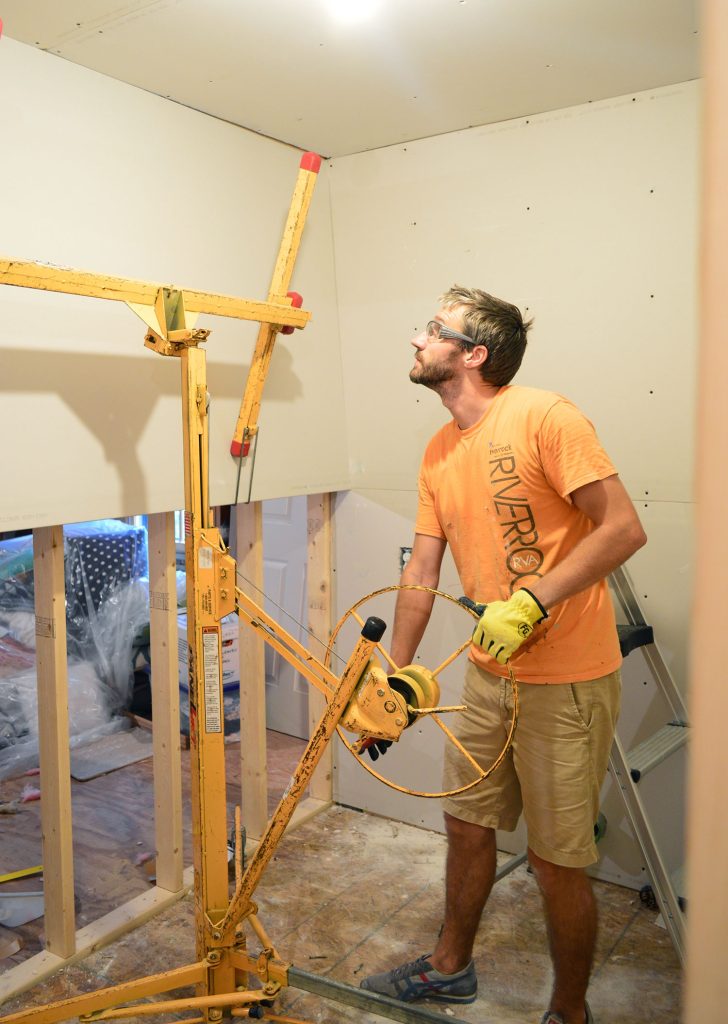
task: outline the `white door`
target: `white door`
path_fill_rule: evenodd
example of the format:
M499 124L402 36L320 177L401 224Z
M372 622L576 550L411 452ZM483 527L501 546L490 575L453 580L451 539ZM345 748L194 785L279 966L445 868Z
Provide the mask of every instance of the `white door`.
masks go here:
M306 643L305 621L307 613L306 588L307 542L307 501L305 495L263 501L263 532L265 609L284 629L301 642ZM266 644L265 655L266 697L266 720L268 728L302 738L308 738L308 684L279 653Z

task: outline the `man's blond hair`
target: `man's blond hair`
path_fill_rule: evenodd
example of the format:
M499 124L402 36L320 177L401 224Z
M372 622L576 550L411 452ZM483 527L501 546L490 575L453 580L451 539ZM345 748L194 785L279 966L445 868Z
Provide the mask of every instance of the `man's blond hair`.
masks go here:
M520 367L527 344L527 334L532 324L532 320L524 322L521 312L516 306L479 289L454 285L442 295L440 300L444 308L463 307L463 332L474 340L475 344L485 346L488 350L488 357L479 370L483 380L493 385L502 386L510 382Z

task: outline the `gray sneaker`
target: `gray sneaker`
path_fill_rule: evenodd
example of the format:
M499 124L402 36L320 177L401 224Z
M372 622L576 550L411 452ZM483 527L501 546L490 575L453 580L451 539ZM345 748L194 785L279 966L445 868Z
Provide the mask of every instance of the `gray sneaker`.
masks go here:
M562 1015L553 1011L547 1011L542 1018L541 1024L565 1024ZM585 1001L585 1008L586 1014L584 1024L594 1024L594 1020L589 1005Z
M409 1002L424 998L447 1003L470 1003L475 1000L477 993L477 980L473 960L465 968L455 974L445 974L438 971L433 967L428 958L431 954L427 954L412 962L406 963L388 972L373 975L366 978L361 982L360 987L405 1002Z

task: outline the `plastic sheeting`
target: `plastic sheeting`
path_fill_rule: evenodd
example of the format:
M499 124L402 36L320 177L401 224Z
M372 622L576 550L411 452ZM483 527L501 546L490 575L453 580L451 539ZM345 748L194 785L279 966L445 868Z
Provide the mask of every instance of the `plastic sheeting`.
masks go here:
M114 718L130 705L135 647L149 622L146 531L114 520L104 520L64 527L64 543L69 695L69 724L73 745L115 731ZM35 663L35 627L32 535L0 542L0 778L27 768L37 757L38 714Z

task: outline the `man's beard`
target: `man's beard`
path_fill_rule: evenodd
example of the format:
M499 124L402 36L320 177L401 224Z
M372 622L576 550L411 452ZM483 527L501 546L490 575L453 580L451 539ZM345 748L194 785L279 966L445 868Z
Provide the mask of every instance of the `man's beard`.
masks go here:
M436 391L440 391L441 387L455 377L455 370L452 358L427 365L417 361L409 374L409 379L414 383L428 387Z

